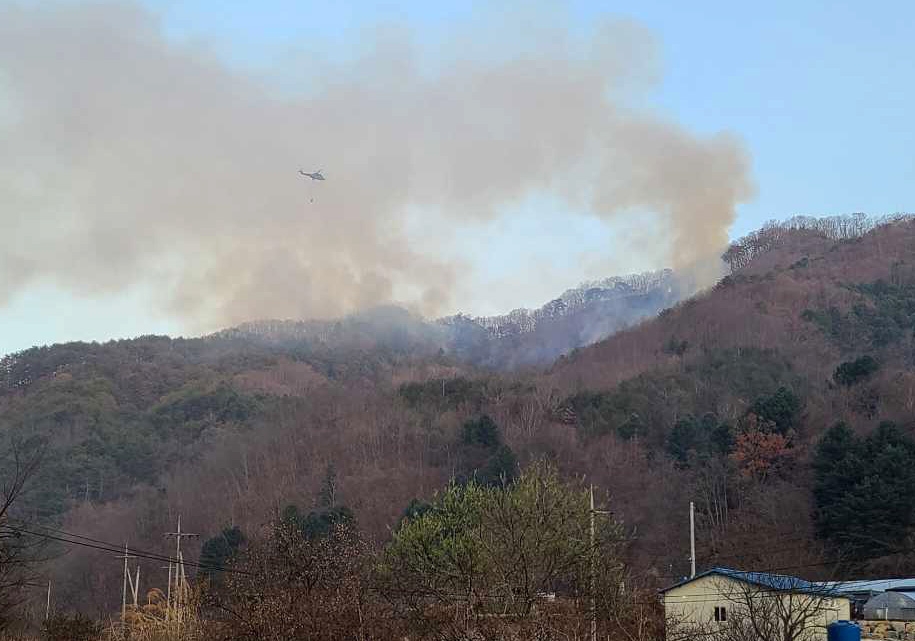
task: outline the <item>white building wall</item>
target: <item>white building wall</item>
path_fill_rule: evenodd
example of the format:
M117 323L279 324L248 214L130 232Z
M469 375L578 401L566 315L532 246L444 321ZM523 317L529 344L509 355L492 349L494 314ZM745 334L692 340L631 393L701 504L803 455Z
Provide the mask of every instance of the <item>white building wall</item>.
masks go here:
M826 638L826 625L837 620L849 620L851 616L850 601L846 598L827 598L803 594L784 595L747 585L741 581L719 575L709 575L670 590L664 594L664 602L668 641L686 641L689 635L684 632L699 625L708 631L725 627L728 623L715 621L715 608L723 608L729 622L733 623L733 617L746 617L746 607L741 605L749 589L752 598L776 598L784 600L786 604L810 611L810 631L805 641L818 641ZM810 599L818 602L811 606Z

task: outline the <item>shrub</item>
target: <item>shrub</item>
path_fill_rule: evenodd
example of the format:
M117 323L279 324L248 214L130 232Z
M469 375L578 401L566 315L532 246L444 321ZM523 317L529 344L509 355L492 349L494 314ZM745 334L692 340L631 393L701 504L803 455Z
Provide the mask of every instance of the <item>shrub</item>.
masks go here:
M80 613L66 614L61 613L53 616L46 621L43 627L43 638L47 641L93 641L98 638L102 627L96 622Z
M870 356L864 356L851 361L845 362L839 365L836 369L833 376L834 380L839 384L848 387L852 386L869 377L879 370L880 366L878 362Z

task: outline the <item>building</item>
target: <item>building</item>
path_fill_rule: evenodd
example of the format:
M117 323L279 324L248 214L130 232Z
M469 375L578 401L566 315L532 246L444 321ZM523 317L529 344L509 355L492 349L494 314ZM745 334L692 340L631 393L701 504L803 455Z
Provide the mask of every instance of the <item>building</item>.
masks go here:
M863 619L877 621L915 621L915 601L911 592L888 591L876 595L867 601L863 607Z
M897 579L879 579L833 582L824 584L829 588L842 593L852 601L852 616L856 619L867 618L864 612L864 605L874 597L887 592L902 592L908 596L915 598L915 587L915 578Z
M747 572L726 568L715 568L683 581L662 591L668 641L685 641L700 638L746 638L748 630L761 641L816 641L827 638L826 626L832 621L851 619L850 601L848 597L822 583L813 583L796 577L756 572Z

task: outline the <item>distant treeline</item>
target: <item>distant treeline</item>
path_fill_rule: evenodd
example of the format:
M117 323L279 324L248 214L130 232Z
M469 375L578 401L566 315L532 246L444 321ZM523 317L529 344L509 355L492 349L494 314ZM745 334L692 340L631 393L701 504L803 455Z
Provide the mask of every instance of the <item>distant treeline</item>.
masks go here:
M902 213L880 216L869 216L863 213L824 217L798 215L783 221L771 220L764 224L762 228L743 237L731 244L722 256L722 260L728 264L732 272L748 265L756 256L772 250L780 244L791 231L812 231L833 240L846 240L860 237L880 226L912 220L915 214Z

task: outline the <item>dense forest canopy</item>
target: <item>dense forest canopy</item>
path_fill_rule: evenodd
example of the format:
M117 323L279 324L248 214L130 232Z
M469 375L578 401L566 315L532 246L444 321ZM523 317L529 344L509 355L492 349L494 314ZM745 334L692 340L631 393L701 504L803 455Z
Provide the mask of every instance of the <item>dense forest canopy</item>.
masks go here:
M733 245L724 256L732 271L713 288L680 302L666 272L644 281L608 281L559 298L542 311L486 320L462 317L431 323L391 308L330 323L255 323L195 340L150 336L101 344L76 343L28 349L0 360L0 435L6 448L41 452L41 463L9 517L101 540L164 552L162 534L171 531L179 514L188 530L203 535L187 558L223 564L274 522L306 532L331 532L339 523L358 523L359 537L339 539L349 549L386 546L399 523L434 528L435 518L420 519L451 483L471 484L483 494L522 476L532 463L548 461L564 479L585 477L607 497L626 543L618 552L646 585L661 586L687 572L687 504L697 503L699 566L726 565L817 574L875 575L915 572L915 506L900 500L884 541L863 544L852 524L875 524L872 497L904 497L915 455L915 222L903 217L878 221L854 217L773 224ZM90 615L108 614L120 598L121 570L100 551L80 547L50 557L42 571L54 580L56 598ZM613 316L591 338L614 334L588 347L587 324L602 314ZM148 567L145 581L165 586L165 568ZM270 546L246 562L274 563ZM543 354L559 358L539 369L512 367L544 361ZM269 539L274 546L291 545L282 532ZM636 288L631 299L608 294Z

